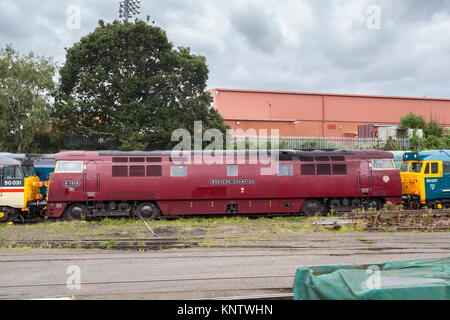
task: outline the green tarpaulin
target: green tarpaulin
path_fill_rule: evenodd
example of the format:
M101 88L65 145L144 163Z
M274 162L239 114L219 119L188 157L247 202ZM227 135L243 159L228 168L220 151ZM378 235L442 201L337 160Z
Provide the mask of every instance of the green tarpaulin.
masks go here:
M318 266L298 269L296 275L294 283L294 300L301 300L450 300L450 258L442 259L391 262L382 264L360 265L350 265Z

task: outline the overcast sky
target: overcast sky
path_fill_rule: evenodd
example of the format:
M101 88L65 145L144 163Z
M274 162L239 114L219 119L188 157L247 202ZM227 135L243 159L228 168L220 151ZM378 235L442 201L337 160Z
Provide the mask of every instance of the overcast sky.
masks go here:
M193 53L204 55L207 59L210 71L208 87L273 90L374 94L450 98L450 0L254 0L142 0L142 11L140 18L145 19L148 14L158 25L167 31L170 40L177 46L190 47ZM10 44L23 53L32 51L40 55L52 56L61 65L65 58L65 49L96 28L99 18L109 22L118 17L119 0L0 0L0 45ZM74 20L66 13L72 4L80 9L80 29L69 27Z

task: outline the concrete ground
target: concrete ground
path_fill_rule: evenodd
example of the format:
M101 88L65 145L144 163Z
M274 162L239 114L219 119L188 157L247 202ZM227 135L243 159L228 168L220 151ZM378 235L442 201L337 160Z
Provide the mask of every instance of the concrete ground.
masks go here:
M239 248L196 248L143 252L86 250L0 249L0 299L33 299L52 298L75 299L193 299L290 292L297 267L305 266L340 264L360 264L381 263L394 260L405 260L450 257L450 233L353 233L332 235L317 234L288 236L284 240L266 243L256 248L245 247ZM77 290L77 279L81 281Z

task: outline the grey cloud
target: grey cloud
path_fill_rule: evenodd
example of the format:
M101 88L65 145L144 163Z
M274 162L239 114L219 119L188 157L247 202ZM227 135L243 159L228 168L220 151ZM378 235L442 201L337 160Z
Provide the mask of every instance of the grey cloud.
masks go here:
M256 5L251 6L249 5L243 5L241 8L233 10L230 15L230 20L235 30L245 37L246 41L253 47L267 53L273 53L282 41L282 36L279 31L278 27L274 22L272 17L269 13L265 12Z
M193 53L206 56L210 71L208 87L221 87L275 90L378 94L420 96L450 97L450 78L447 73L450 68L450 0L285 0L281 1L271 0L260 1L248 0L207 1L201 0L142 0L142 20L148 15L165 30L175 46L191 47ZM38 54L51 55L63 64L65 55L64 47L69 47L95 28L99 19L111 21L117 18L119 0L60 0L22 1L0 0L0 46L10 43L25 54L31 50ZM370 5L379 5L382 11L382 30L369 30L366 26L366 8ZM66 9L69 4L79 5L82 11L80 30L67 30L66 25Z

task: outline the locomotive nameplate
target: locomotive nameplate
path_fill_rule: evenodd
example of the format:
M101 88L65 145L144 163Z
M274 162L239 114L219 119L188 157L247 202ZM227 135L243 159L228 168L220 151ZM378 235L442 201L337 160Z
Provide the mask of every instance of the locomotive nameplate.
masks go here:
M64 181L64 186L80 186L80 181Z
M243 179L237 179L235 180L211 180L211 184L248 184L253 184L257 182L255 180Z

